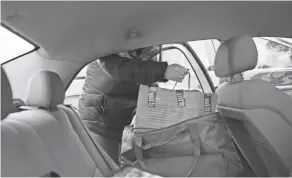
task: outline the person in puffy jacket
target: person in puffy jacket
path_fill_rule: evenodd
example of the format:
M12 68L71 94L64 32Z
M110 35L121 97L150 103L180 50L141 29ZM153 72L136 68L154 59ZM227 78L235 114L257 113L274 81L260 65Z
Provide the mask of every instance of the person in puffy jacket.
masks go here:
M165 62L159 62L148 59L161 51L156 47L147 47L142 49L132 50L127 53L115 54L104 57L91 63L87 66L86 77L82 93L79 100L79 112L84 123L93 134L95 138L108 153L112 157L114 161L118 162L119 147L122 137L123 128L132 122L133 112L136 108L140 84L149 85L156 82L165 82L168 80L172 80L181 82L188 72L187 69L177 64L169 65Z

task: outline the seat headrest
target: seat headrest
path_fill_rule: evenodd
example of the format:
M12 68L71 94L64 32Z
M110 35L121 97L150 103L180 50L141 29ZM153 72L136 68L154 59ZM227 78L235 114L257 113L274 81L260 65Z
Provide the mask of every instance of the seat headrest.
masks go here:
M38 107L40 107L50 109L54 109L59 104L63 104L63 103L65 96L65 92L64 85L60 77L57 73L51 71L43 70L39 70L31 77L28 83L25 96L25 102L27 106Z
M7 117L10 113L14 111L13 100L11 87L7 76L2 66L1 67L1 120Z
M252 38L248 36L241 36L239 37L235 37L228 40L224 42L220 45L216 54L215 61L215 72L216 76L221 77L230 77L236 74L239 74L246 71L254 69L256 67L258 58L258 52L255 44Z

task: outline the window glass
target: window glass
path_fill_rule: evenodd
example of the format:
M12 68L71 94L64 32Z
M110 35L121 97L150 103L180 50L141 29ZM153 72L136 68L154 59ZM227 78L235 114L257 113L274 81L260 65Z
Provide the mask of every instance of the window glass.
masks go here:
M191 41L187 43L192 47L192 48L203 64L207 70L207 71L211 78L214 85L214 86L218 86L220 82L220 79L215 75L214 70L214 65L215 55L220 44L220 43L218 40L214 39L208 39L210 40L205 40Z
M291 45L286 44L276 38L254 38L254 40L258 50L258 61L256 69L257 68L272 68L276 69L291 68L292 66L292 61L291 57L292 53L292 42Z
M216 52L220 44L221 43L217 40L201 40L197 41L193 41L189 42L189 44L195 52L202 62L208 71L212 71Z
M35 46L31 44L22 38L12 32L8 30L2 26L0 26L0 62L1 64L14 58L24 54L33 50L34 48L35 50Z
M68 89L66 91L66 95L64 103L66 104L70 104L74 106L76 108L78 108L78 105L79 97L82 91L83 86L85 82L85 81L87 66L85 66L77 75L70 85Z
M244 78L245 80L252 79L257 79L264 80L276 86L280 89L286 92L292 96L292 39L288 38L262 37L255 37L253 39L256 45L258 52L258 62L256 68L252 70L243 73ZM199 41L195 41L189 42L190 45L202 62L207 70L212 80L215 87L222 83L226 81L226 78L219 78L215 75L214 70L214 61L216 52L220 44L219 40L203 40Z
M292 86L292 45L289 39L275 38L254 38L258 51L258 62L255 70L248 71L244 73L244 79L259 79L264 80L276 86L288 86L288 85Z

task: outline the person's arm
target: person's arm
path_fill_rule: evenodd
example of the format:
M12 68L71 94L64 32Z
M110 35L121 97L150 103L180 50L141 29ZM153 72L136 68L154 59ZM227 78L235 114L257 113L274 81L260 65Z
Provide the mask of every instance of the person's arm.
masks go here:
M104 57L100 59L100 66L109 74L116 80L134 82L141 84L148 85L157 82L165 82L167 81L164 77L165 72L168 66L169 65L165 62L158 62L150 60L148 61L144 61L136 59L131 59L123 57L121 57L118 55L109 55L111 56Z

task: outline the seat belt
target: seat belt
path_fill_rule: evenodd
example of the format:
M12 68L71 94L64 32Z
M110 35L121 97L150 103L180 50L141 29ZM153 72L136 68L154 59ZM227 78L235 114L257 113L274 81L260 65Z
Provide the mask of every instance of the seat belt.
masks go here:
M254 142L250 135L248 133L242 121L240 121L233 119L229 118L225 118L225 122L230 132L234 142L240 152L244 158L240 159L243 160L243 165L245 160L250 167L255 175L259 177L269 177L268 171L267 170L263 163L261 158L257 152L254 144L252 143Z
M119 170L120 170L120 168L111 158L104 149L104 148L99 145L92 137L89 130L87 128L82 121L79 116L79 115L76 110L78 110L71 105L63 105L66 106L68 108L70 108L74 112L78 119L81 124L89 137L94 144L95 148L99 151L101 155L109 167L112 169L113 173Z

